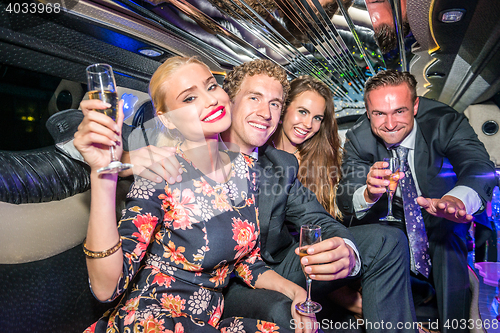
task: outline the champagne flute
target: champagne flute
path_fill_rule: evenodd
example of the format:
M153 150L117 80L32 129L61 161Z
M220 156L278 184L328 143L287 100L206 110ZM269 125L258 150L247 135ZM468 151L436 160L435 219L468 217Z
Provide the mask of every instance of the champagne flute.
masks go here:
M398 183L400 175L400 162L399 158L395 157L389 158L384 158L384 161L389 163L388 169L391 171L391 175L389 175L389 184L386 188L387 193L388 197L388 215L380 219L380 221L401 222L401 220L393 216L392 209L392 203L394 194L397 188Z
M118 96L117 96L115 80L111 66L106 64L94 64L87 67L86 70L88 83L89 99L99 99L111 105L111 107L106 109L96 109L95 111L102 113L112 118L116 123L117 114ZM116 173L131 168L132 164L121 163L116 157L114 147L110 146L109 148L111 157L111 161L109 165L97 170L98 173Z
M306 224L301 226L300 233L299 250L299 254L300 258L307 255L307 251L308 247L321 241L321 227L316 225L310 225ZM303 314L307 314L316 313L321 311L322 307L319 303L312 301L310 296L311 290L311 284L312 280L309 275L305 271L304 266L301 264L304 273L306 277L306 281L307 297L305 301L301 303L296 304L296 310Z

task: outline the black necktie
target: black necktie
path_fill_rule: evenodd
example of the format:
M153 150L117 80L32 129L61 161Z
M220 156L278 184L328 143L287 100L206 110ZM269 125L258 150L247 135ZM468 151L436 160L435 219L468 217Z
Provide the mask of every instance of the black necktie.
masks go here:
M401 146L396 149L400 162L401 171L405 172L405 177L399 181L401 188L406 226L407 233L409 241L411 256L411 270L415 273L420 273L427 278L429 277L431 262L428 252L429 245L423 218L418 204L416 200L418 196L412 174L407 159L409 149Z

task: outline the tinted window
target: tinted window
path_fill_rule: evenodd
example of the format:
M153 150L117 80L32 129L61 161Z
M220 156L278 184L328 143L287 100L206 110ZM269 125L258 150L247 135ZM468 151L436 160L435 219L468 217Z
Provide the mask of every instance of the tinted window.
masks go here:
M54 144L53 140L46 128L45 123L52 113L57 112L58 107L67 108L71 103L71 93L65 92L52 102L52 108L50 102L62 79L56 77L6 65L0 65L0 104L2 119L0 123L0 150L10 150L14 151L40 148Z

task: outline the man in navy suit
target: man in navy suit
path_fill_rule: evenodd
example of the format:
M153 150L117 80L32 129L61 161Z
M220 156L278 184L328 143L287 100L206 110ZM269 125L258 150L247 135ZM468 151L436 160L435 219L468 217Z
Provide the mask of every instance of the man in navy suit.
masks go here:
M469 318L470 296L465 237L475 213L480 212L490 199L495 185L494 166L488 154L464 115L441 103L416 96L416 80L410 73L388 70L379 73L368 80L365 86L365 103L367 111L346 134L345 153L343 163L343 177L340 181L337 200L344 214L352 216L351 225L375 223L387 213L387 203L386 188L389 171L383 159L395 155L392 150L400 146L407 149L409 165L418 195L417 202L420 206L429 245L428 252L432 264L429 281L435 286L442 333L450 331L449 325L453 332L467 332L467 325L452 325L453 320L463 323ZM394 214L403 221L390 223L406 233L400 189L396 193L393 206Z

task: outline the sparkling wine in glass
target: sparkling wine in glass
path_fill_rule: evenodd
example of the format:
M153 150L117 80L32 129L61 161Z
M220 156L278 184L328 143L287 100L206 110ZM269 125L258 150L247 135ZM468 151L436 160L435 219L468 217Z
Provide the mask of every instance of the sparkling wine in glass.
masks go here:
M87 75L89 95L89 99L99 99L111 105L111 107L106 109L98 109L94 110L104 114L112 118L116 122L117 115L118 99L114 75L111 66L106 64L94 64L87 67L86 71ZM116 157L114 147L110 146L109 148L111 157L111 161L109 165L98 170L97 173L116 173L131 168L132 164L121 163Z
M388 196L388 215L380 219L380 221L401 222L401 220L393 216L392 209L392 203L394 194L397 188L398 183L400 175L400 162L399 158L396 157L384 158L384 161L389 163L388 169L392 172L388 177L390 184L386 187L386 191Z
M302 225L300 230L299 253L300 258L307 255L307 251L308 247L321 241L321 227L316 225ZM305 271L303 265L301 264L304 273L306 277L306 281L307 297L305 301L301 303L296 304L296 310L303 314L307 314L316 313L321 311L322 307L319 303L312 301L310 296L312 279L310 277Z

